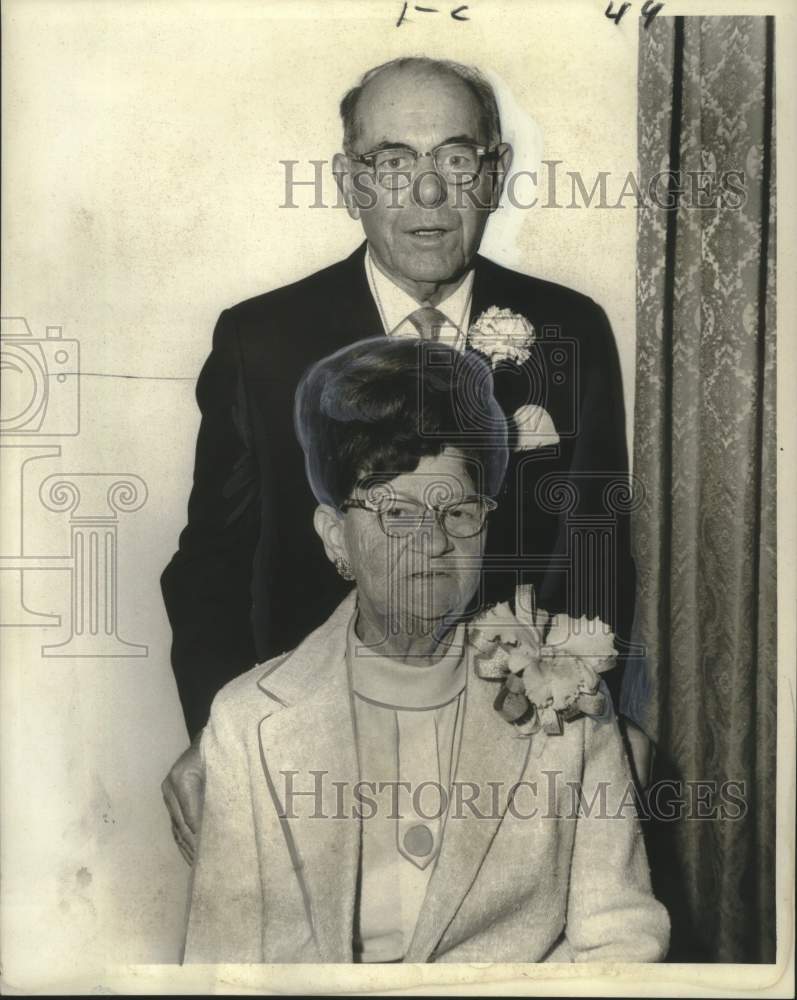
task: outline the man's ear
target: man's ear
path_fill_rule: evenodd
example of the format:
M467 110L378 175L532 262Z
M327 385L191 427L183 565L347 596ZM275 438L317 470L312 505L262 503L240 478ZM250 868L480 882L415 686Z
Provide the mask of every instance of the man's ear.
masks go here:
M344 153L337 153L333 158L332 164L336 183L343 198L349 215L353 219L357 221L360 217L360 209L356 200L349 159Z
M326 504L320 504L314 514L313 525L315 530L322 542L328 559L334 564L337 559L349 559L343 533L343 523L338 511Z
M511 145L507 143L501 143L495 148L498 155L493 164L490 175L492 182L490 209L491 212L495 211L498 207L505 183L512 163L513 153Z

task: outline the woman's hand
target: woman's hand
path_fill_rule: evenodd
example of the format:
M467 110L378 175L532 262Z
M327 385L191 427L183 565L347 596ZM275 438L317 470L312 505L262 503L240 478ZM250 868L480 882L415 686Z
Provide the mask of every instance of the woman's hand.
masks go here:
M201 731L174 764L161 786L164 801L171 818L173 836L183 857L189 865L193 865L204 794L205 776L199 749Z

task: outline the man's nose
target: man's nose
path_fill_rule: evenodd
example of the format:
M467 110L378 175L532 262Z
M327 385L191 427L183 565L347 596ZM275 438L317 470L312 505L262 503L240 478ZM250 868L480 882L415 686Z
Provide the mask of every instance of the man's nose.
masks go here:
M447 186L445 180L437 171L431 158L424 158L424 161L419 161L419 168L413 184L413 188L418 204L432 208L437 207L445 201L447 196Z

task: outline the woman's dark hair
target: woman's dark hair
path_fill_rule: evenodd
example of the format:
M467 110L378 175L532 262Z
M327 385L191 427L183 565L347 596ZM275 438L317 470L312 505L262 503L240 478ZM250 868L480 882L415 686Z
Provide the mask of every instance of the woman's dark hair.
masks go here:
M304 375L295 394L295 428L304 452L309 483L318 501L338 508L362 479L373 476L389 480L402 473L414 471L423 457L440 454L446 447L456 448L480 470L473 483L484 494L495 497L502 484L508 461L506 419L493 394L492 370L479 356L426 340L381 337L353 343L315 364Z

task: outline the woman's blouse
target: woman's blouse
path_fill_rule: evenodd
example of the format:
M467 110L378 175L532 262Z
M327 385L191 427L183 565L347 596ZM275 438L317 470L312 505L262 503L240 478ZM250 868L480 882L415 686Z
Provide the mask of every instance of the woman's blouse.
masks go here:
M363 815L359 904L354 944L355 962L384 962L401 960L408 949L441 843L450 788L458 756L467 672L463 646L465 626L459 625L444 656L432 665L415 665L375 655L356 638L353 619L349 631L348 648L362 789L360 810Z

